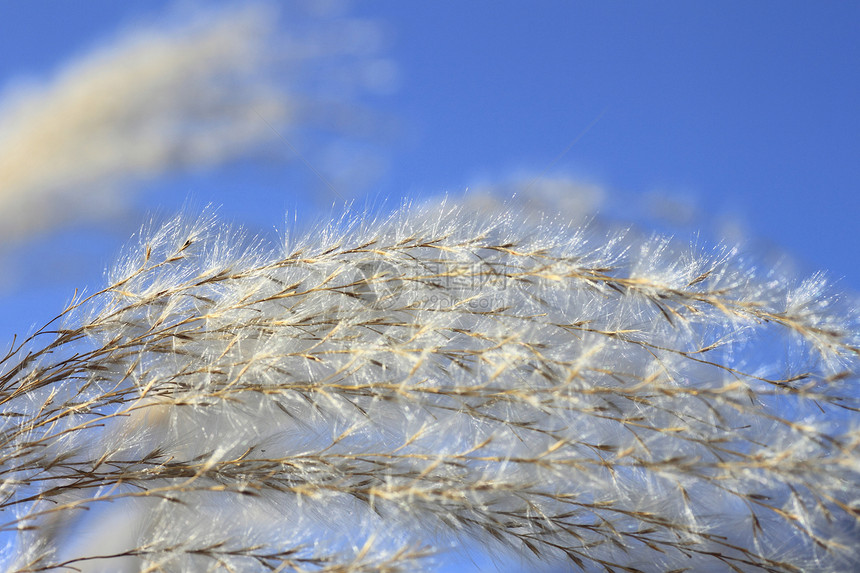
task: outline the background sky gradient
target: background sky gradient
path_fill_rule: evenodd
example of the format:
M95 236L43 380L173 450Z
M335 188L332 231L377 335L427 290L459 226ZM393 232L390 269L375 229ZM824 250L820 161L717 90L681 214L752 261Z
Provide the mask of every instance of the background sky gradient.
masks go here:
M284 146L267 157L247 156L213 168L174 173L138 184L129 218L109 231L70 227L8 255L19 268L34 265L4 290L0 332L21 334L59 308L76 286L98 286L102 271L129 235L152 213L170 214L186 203L222 205L222 216L255 229L284 229L284 220L313 220L343 198L393 206L401 199L462 193L467 187L532 176L545 171L602 186L607 195L601 214L652 224L655 203L683 235L701 227L711 239L726 231L731 241L742 235L795 256L805 273L824 269L846 289L860 290L855 224L860 208L860 113L856 112L860 94L860 5L841 2L727 2L711 5L683 2L632 5L624 3L406 2L387 0L344 7L327 16L368 19L378 32L374 49L397 68L380 93L360 93L353 99L376 123L322 147L298 136L292 142L312 166L336 187L337 196ZM140 19L155 19L170 3L91 1L83 5L38 0L26 3L0 2L0 79L47 78L72 56L81 55ZM288 34L314 16L283 16L278 33Z

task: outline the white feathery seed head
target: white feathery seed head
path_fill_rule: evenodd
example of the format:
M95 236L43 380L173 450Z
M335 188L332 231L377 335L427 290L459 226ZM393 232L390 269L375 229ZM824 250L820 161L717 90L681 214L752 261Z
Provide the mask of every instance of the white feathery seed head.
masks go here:
M377 29L370 23L352 17L318 24L281 4L265 2L246 2L233 5L184 7L154 21L127 27L118 35L73 58L48 77L8 80L0 90L0 245L3 249L72 222L108 220L129 207L134 182L184 170L206 168L240 157L269 156L283 148L282 159L294 159L284 142L299 130L307 132L322 128L332 133L354 135L364 115L353 101L355 95L383 87L371 82L372 69L394 68L375 52ZM289 31L277 24L282 17L290 22Z
M10 350L0 365L0 451L2 530L18 536L3 565L11 572L70 567L110 570L430 571L460 546L485 548L503 569L527 562L530 568L564 567L587 571L844 571L860 565L860 431L857 418L860 326L856 301L836 296L819 275L805 281L761 271L726 248L709 254L665 238L566 225L545 218L525 225L503 209L482 212L441 202L369 220L349 217L275 248L222 227L212 217L178 218L144 232L109 273L105 289L71 304L57 320ZM71 533L100 525L114 544L87 543Z

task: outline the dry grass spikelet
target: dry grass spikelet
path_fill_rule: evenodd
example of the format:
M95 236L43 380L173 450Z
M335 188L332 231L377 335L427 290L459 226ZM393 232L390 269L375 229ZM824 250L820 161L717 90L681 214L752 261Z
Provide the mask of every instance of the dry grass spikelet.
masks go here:
M731 249L705 254L663 239L568 226L547 220L527 227L505 212L478 213L445 205L403 209L372 222L348 218L275 249L219 227L211 217L176 219L145 233L112 270L104 290L73 302L57 319L5 353L0 372L0 527L11 540L2 565L11 572L75 568L105 570L413 571L442 564L444 552L462 543L494 551L500 564L593 571L844 571L860 565L860 433L857 422L860 331L856 306L830 292L821 276L800 282L743 264ZM97 532L96 543L80 532Z

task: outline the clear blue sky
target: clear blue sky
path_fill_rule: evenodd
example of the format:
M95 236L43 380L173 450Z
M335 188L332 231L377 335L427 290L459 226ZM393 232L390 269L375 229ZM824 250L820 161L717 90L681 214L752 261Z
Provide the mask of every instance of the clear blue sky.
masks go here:
M860 4L847 2L745 2L691 3L451 1L425 3L379 0L355 4L347 13L380 21L388 38L384 51L399 65L399 90L366 103L397 124L378 145L387 167L364 192L378 198L422 197L441 192L457 192L477 180L502 179L520 171L541 172L588 125L601 118L552 169L605 186L621 210L642 194L658 190L693 196L705 220L736 216L751 234L796 256L810 270L825 269L846 288L860 290L856 227L860 196ZM169 3L144 1L65 3L37 0L26 2L0 1L0 79L26 75L43 75L142 14L151 15ZM286 209L297 209L300 218L313 211L306 197L323 192L320 182L298 162L283 165L239 162L212 172L180 175L144 185L139 211L171 212L190 195L198 203L224 203L223 214L257 228L282 228ZM4 335L50 317L77 284L98 285L100 273L123 241L118 233L85 237L70 230L59 239L66 248L81 252L74 273L42 271L34 288L9 294L2 300L0 327ZM34 247L34 253L54 253L56 237Z

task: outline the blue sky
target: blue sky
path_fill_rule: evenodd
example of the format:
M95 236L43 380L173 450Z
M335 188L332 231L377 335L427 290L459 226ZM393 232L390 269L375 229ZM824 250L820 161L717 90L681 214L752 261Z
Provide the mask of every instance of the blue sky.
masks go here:
M843 288L860 290L855 220L860 210L860 74L860 5L842 2L604 3L479 1L418 3L382 0L352 5L344 14L376 21L383 33L381 52L398 66L396 90L358 98L385 126L369 136L379 165L363 185L339 188L338 196L394 205L402 198L419 198L444 192L458 194L472 184L549 171L603 186L609 195L603 213L638 221L642 197L656 192L694 204L699 215L689 230L734 221L752 238L797 257L804 271L827 270ZM77 253L74 273L39 271L30 288L5 293L1 331L20 333L58 308L76 285L98 286L102 271L127 236L151 212L170 213L187 202L221 204L224 217L257 229L284 228L285 213L299 220L319 217L322 207L339 200L300 161L284 162L246 158L214 169L174 174L142 184L128 225L106 234L73 228L35 242L21 259L50 260L58 241ZM46 77L72 56L83 53L142 16L151 18L169 3L92 1L83 5L39 0L26 3L0 2L0 78ZM331 165L309 145L305 158L322 173ZM591 124L591 128L560 159L559 155ZM348 155L357 147L345 145L339 153Z
M815 267L823 267L846 279L846 286L860 287L855 219L860 212L860 74L860 6L850 3L550 3L475 2L460 11L451 3L416 6L407 2L372 3L375 12L389 18L396 35L395 53L403 67L403 86L392 107L416 126L420 143L393 161L390 190L456 188L477 174L493 176L515 168L540 170L605 109L603 117L555 167L597 182L615 193L629 197L658 189L677 194L691 193L707 216L726 214L741 218L752 234L771 241Z

